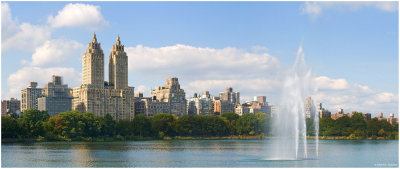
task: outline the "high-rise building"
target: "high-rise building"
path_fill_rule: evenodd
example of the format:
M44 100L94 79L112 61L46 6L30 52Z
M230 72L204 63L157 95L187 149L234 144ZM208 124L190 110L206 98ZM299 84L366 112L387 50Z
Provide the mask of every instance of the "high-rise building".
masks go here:
M67 111L71 111L72 103L72 96L70 95L71 91L67 84L62 84L62 77L60 76L53 75L52 78L52 82L50 82L43 87L42 92L42 97L38 98L38 110L47 111L51 116L56 115L59 113Z
M315 113L313 109L314 109L313 102L312 98L311 97L307 97L306 100L305 104L306 112L306 118L314 118L314 113Z
M109 85L113 87L115 89L124 89L128 87L128 60L126 52L124 50L124 45L121 45L120 39L118 35L117 40L115 45L113 45L112 50L109 57Z
M240 93L238 92L233 92L233 91L232 87L228 87L225 92L220 92L219 95L221 101L229 101L235 105L240 104Z
M214 114L217 115L222 115L224 113L231 113L235 112L235 104L229 101L219 100L214 100Z
M188 114L197 115L212 115L213 113L213 102L211 97L208 91L204 91L202 95L203 96L197 97L197 94L195 93L194 97L187 100L187 106Z
M236 105L235 112L237 114L240 116L244 115L245 114L250 113L254 114L253 109L252 110L251 105L247 103L242 103L244 104L240 104Z
M104 82L104 56L103 51L101 48L101 44L97 42L96 34L94 34L91 43L88 44L88 48L82 58L82 85L78 87L73 88L73 92L72 109L83 112L89 112L99 116L105 116L106 114L110 114L114 120L132 120L134 116L134 87L129 87L127 79L128 67L123 61L127 61L127 57L123 47L118 36L116 43L113 47L109 58L111 61L109 66L112 70L109 71L110 83Z
M180 85L178 81L178 78L174 77L175 78L168 78L166 82L165 86L162 87L160 86L153 90L152 89L151 96L152 100L156 100L160 102L164 102L168 103L169 111L164 113L166 113L173 114L177 116L181 116L186 114L187 112L186 108L187 108L184 90L180 88Z
M2 106L1 113L3 115L7 115L12 113L16 113L19 114L20 112L20 102L19 100L14 98L10 98L10 100L3 100L1 106Z
M22 89L21 92L21 112L23 112L28 109L38 109L38 98L41 97L42 91L42 89L41 88L37 88L37 82L31 82L28 84L28 88Z

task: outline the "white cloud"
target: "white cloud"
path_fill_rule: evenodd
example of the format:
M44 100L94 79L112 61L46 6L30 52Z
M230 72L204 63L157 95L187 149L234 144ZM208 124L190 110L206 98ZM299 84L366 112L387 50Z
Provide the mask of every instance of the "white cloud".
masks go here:
M322 11L322 7L319 3L313 2L305 2L301 7L300 9L303 14L307 14L311 16L311 17L315 19L316 18L320 15Z
M277 59L267 53L250 53L240 49L229 47L221 49L203 48L177 44L177 45L158 48L145 47L141 45L134 47L127 47L125 48L129 58L129 67L130 71L138 72L143 74L154 75L155 70L158 75L165 77L168 76L184 76L192 80L197 79L232 79L232 77L248 77L266 74L270 71L276 69L279 63ZM152 63L150 64L143 64L145 63Z
M373 3L373 5L374 6L379 9L383 11L392 12L397 11L398 7L398 2L377 2Z
M105 27L108 26L108 22L103 18L103 16L100 11L100 7L98 6L91 5L85 4L81 4L79 3L75 4L69 3L71 4L67 4L62 10L61 9L55 17L51 16L48 18L48 22L51 26L56 28L63 27L82 27L91 30L97 30Z
M16 50L32 51L34 49L45 41L49 39L51 35L51 30L45 26L41 26L33 25L26 23L19 24L17 20L12 18L11 11L7 3L2 3L2 48L3 52L9 50L15 49Z
M43 45L37 48L32 56L32 61L31 65L35 66L52 65L54 66L55 64L62 63L69 58L73 56L78 55L84 51L84 45L80 43L73 40L64 40L58 39L60 40L50 40L46 41Z
M315 82L317 87L320 89L340 90L347 89L349 88L349 85L345 79L331 79L325 76L320 76L315 78L314 77L314 82Z
M375 100L378 102L390 102L395 101L397 100L397 96L395 96L395 94L387 92L381 92L383 93L379 93L375 95Z
M19 96L16 98L20 98L20 92L22 89L27 87L28 83L33 81L38 82L38 87L42 88L46 83L51 82L52 75L58 75L63 77L63 83L68 85L70 87L75 87L81 84L81 74L77 72L72 68L64 68L60 67L50 68L28 67L25 67L15 72L9 76L7 82L8 86L11 86L9 92L5 94L7 96L4 98Z
M373 8L386 12L394 12L398 10L398 2L306 2L300 7L300 13L305 14L309 15L312 19L314 19L322 15L323 11L329 9L346 9L351 11L355 11L364 8Z
M135 93L143 93L144 96L149 96L151 93L151 88L148 86L144 85L140 85L136 87L135 88Z
M2 3L1 6L1 11L2 17L1 15L2 23L2 40L7 39L17 32L19 31L19 27L17 25L18 21L16 19L14 20L11 15L11 9L10 9L8 4L6 3Z

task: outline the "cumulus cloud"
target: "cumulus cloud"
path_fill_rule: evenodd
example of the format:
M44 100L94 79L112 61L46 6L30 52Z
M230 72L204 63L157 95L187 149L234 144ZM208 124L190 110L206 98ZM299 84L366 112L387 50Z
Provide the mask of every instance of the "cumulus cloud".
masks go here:
M22 89L27 87L28 83L33 81L38 82L38 87L43 87L45 83L51 82L52 75L58 75L63 77L63 83L68 85L69 87L73 87L77 86L81 84L81 76L80 72L76 72L73 68L67 68L59 67L51 68L29 67L24 67L9 76L7 82L8 86L12 86L9 92L4 95L11 97L19 96Z
M390 2L386 1L388 2L306 2L300 7L300 11L302 14L306 14L310 16L313 20L314 19L322 15L323 11L323 10L332 9L347 9L353 11L355 11L364 8L373 8L386 12L394 12L398 10L398 2Z
M328 77L324 76L320 76L315 78L314 77L314 82L315 82L317 87L320 89L326 89L337 90L341 90L349 88L349 85L345 79L332 79Z
M78 55L84 51L84 45L76 41L72 40L63 40L59 39L57 40L50 40L46 41L43 45L37 48L32 56L32 61L31 65L35 66L52 65L62 63L67 59L75 55Z
M311 17L315 19L317 17L321 14L322 10L322 5L318 4L320 3L312 2L305 2L301 7L300 9L303 14L307 14L311 16Z
M2 48L3 52L14 49L16 50L31 51L48 39L50 39L51 31L48 27L44 26L32 25L28 23L23 23L19 24L18 20L12 18L11 11L7 3L2 3Z
M100 11L100 7L92 5L78 3L76 4L69 3L71 4L66 5L62 10L60 10L56 16L49 16L48 21L48 22L51 26L56 28L63 27L82 27L91 30L97 30L104 27L108 26L108 23L104 18Z
M125 48L129 58L129 67L130 71L139 72L143 74L154 74L157 69L157 74L164 76L185 76L191 79L232 79L232 77L239 77L244 76L249 77L256 75L264 74L271 70L277 69L278 60L267 53L250 53L240 49L229 47L221 49L203 48L177 44L177 45L158 48L144 47L146 46L139 45L135 47L129 47ZM144 63L152 63L150 64L142 64Z
M375 95L375 100L378 102L384 102L384 103L395 101L397 100L397 96L395 96L395 94L387 92L381 92L383 93L379 93Z

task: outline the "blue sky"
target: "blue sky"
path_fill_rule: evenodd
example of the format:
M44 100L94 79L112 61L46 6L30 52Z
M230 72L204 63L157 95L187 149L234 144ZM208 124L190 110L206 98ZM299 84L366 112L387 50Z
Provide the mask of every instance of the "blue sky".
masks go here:
M302 44L306 61L314 73L318 92L312 94L315 101L322 102L333 112L340 108L350 111L397 113L398 109L398 11L396 2L338 2L334 3L330 2L2 2L2 99L13 97L19 98L19 92L30 81L35 80L42 86L51 79L51 74L60 74L71 88L80 85L81 57L95 31L104 51L107 71L108 57L111 47L115 42L116 36L119 34L129 56L129 85L149 96L151 88L164 84L167 76L177 76L189 97L195 92L209 89L213 96L231 86L242 94L242 101L250 100L255 95L266 95L271 104L279 104L280 75L293 64L298 48Z

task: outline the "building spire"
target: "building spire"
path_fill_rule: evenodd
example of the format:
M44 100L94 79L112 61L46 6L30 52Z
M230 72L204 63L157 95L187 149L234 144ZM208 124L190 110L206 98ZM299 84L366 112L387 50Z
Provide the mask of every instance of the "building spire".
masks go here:
M117 36L116 45L121 45L120 39L119 35Z
M95 32L93 35L92 42L93 43L97 43L97 40Z

